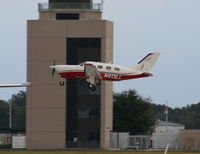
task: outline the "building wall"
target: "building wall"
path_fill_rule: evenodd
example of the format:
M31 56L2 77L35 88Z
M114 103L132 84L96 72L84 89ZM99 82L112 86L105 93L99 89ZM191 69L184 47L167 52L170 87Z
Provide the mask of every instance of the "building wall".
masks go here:
M130 137L129 135L128 143L128 147L138 149L147 149L151 148L152 144L151 146L151 140L152 136L148 135L131 135Z
M154 149L165 149L167 145L168 144L169 144L169 148L172 149L178 149L179 145L179 142L180 132L165 132L163 133L153 133L152 138L152 145Z
M200 149L200 130L183 130L182 132L181 130L180 139L180 148L183 149Z
M185 129L185 127L180 125L179 127L179 125L175 126L173 126L167 125L169 126L165 125L167 126L156 126L155 131L157 133L170 132L175 132L180 131L184 129Z
M67 80L67 123L66 121L67 127L66 143L67 147L78 148L100 148L100 107L101 101L100 99L101 93L100 94L101 84L97 84L96 91L92 92L88 87L88 83L83 79L79 79L75 80ZM101 38L67 38L67 64L74 65L80 64L85 61L101 61Z
M112 132L111 134L112 138L111 136L112 142L112 148L117 149L115 148L122 149L127 148L128 146L129 132Z
M56 58L56 64L66 64L66 38L88 38L101 38L101 46L102 52L101 56L102 62L108 62L112 61L113 39L113 23L108 21L102 20L28 20L28 43L27 64L27 81L32 83L34 85L28 88L27 93L27 125L26 129L27 139L27 149L58 149L65 148L66 140L66 88L59 86L60 77L57 74L53 79L49 67L49 66L53 64L53 59ZM110 132L112 129L112 82L103 81L101 84L101 136L101 147L106 148L110 147Z

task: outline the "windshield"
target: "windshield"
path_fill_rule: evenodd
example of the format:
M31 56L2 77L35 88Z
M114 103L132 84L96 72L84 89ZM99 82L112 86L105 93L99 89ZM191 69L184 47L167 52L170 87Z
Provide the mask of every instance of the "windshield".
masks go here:
M78 65L83 66L84 66L85 62L82 63Z

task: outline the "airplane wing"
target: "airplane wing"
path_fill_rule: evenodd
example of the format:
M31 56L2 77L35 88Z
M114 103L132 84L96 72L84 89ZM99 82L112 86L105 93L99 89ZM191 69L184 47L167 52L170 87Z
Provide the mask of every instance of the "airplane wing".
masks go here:
M101 75L100 74L95 66L91 64L85 64L84 68L86 77L87 77L87 82L88 82L93 85L95 85L100 81L98 80L102 79Z
M0 88L4 88L15 87L29 87L33 84L29 83L23 83L19 84L0 84Z

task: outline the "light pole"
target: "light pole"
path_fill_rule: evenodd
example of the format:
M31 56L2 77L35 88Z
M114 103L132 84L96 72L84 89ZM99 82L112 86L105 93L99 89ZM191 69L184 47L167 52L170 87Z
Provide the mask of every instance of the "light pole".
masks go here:
M12 126L12 103L10 101L9 106L9 127L11 130Z
M165 111L166 117L166 130L168 133L168 113L169 115L168 110L168 100L166 100L166 107Z

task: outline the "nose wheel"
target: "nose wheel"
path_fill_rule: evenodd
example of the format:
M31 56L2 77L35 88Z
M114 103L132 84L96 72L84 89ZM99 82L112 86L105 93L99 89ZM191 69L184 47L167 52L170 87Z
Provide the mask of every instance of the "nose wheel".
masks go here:
M62 79L59 83L60 86L64 86L65 84L65 83Z
M95 91L96 89L96 88L93 84L89 84L89 87L91 91Z

